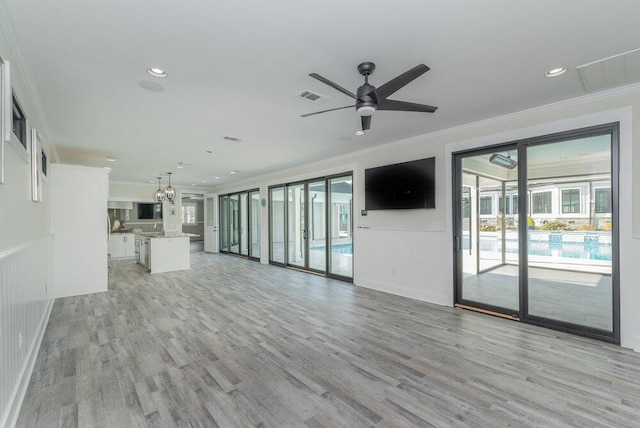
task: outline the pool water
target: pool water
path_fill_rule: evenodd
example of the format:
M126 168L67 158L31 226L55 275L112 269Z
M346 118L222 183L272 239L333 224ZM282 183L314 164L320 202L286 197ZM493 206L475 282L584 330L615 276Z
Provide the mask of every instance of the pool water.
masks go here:
M573 243L551 242L530 242L528 254L533 255L540 256L559 257L581 259L608 261L612 261L612 248L611 244L605 243ZM480 251L495 252L502 252L501 240L497 239L480 237ZM517 240L506 240L506 254L518 254L519 249ZM469 250L469 241L468 237L464 237L463 242L463 249Z
M331 248L331 252L333 253L346 254L353 254L353 247L351 243L346 243L348 244L340 244L332 245ZM325 251L326 246L318 246L314 247L309 248L313 251Z

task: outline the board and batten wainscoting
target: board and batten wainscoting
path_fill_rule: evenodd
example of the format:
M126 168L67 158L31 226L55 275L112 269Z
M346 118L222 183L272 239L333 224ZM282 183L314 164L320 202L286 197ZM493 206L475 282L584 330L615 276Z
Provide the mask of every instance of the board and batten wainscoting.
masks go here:
M47 235L42 238L27 242L0 253L0 426L14 426L33 368L54 300L54 294L52 288L52 235Z
M449 234L442 230L389 230L360 227L355 230L354 246L358 256L354 263L354 276L356 285L440 305L452 306L453 301L451 270L441 265L443 251L448 251L451 246ZM366 248L366 251L359 251L358 248Z

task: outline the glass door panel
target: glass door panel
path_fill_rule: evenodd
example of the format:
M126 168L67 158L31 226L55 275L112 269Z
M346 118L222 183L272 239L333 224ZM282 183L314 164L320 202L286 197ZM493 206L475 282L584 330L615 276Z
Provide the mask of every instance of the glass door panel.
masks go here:
M315 270L322 271L326 271L326 198L327 200L325 181L319 181L308 183L309 216L308 223L309 223L308 234L309 268Z
M329 203L329 250L329 268L328 273L336 275L351 278L353 277L353 249L352 230L353 210L352 175L328 179L330 192Z
M249 256L255 258L260 258L260 220L261 222L260 213L260 195L258 190L249 192L249 210L248 208L249 216Z
M287 213L288 235L287 240L288 256L287 263L294 266L301 267L306 267L306 250L307 244L306 240L305 205L305 184L295 184L287 186Z
M218 228L216 224L217 195L212 193L212 194L205 194L204 212L205 216L204 229L204 248L205 252L218 252Z
M283 264L286 263L285 256L285 187L277 187L269 189L270 231L270 261Z
M240 202L239 207L239 214L240 220L239 219L240 228L239 226L240 246L240 254L248 256L248 236L249 232L248 221L248 193L244 192L239 195Z
M229 196L229 252L239 254L239 243L240 245L239 237L240 233L239 214L239 194L233 194Z
M515 197L517 207L517 180L518 175L517 152L516 147L509 147L504 149L461 157L459 161L458 173L456 234L458 242L458 256L457 303L512 315L518 314L520 297L519 280L519 252L517 225L517 208L514 213L513 202Z
M229 197L225 195L220 197L220 251L225 252L229 252Z
M614 329L613 320L612 250L614 244L612 234L612 143L611 134L607 134L527 147L527 184L528 212L527 315L610 332Z

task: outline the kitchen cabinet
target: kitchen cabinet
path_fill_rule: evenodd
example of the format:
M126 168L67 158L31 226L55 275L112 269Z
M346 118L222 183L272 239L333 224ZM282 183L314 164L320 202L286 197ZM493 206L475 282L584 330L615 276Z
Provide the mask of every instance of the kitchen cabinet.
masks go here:
M110 239L108 245L108 250L110 255L112 259L127 258L135 258L135 235L131 233L123 233L121 234L111 234Z

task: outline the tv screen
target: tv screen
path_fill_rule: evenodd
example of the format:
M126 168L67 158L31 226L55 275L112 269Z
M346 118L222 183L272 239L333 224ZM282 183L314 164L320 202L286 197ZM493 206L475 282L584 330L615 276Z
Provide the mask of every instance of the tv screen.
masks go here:
M424 208L435 208L435 157L373 168L365 170L365 210L373 210L407 209Z
M138 219L162 219L162 203L138 203Z

